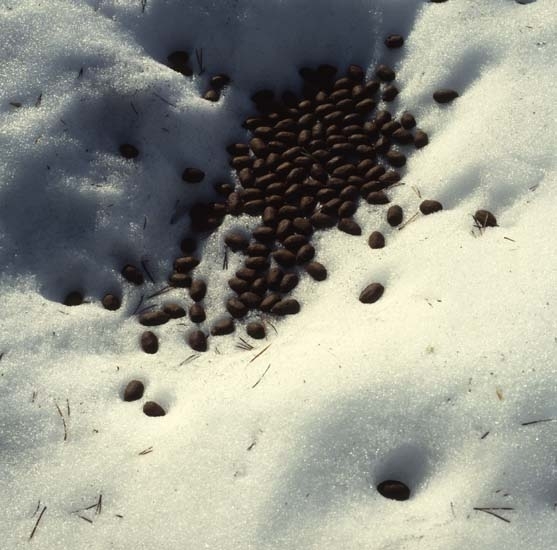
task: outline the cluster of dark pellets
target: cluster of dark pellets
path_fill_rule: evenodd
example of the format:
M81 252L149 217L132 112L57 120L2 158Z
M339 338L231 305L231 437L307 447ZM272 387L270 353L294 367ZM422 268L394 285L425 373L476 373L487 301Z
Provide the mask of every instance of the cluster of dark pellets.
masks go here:
M243 265L229 281L229 285L236 295L228 300L226 307L232 318L243 318L251 309L278 315L296 314L301 305L287 295L297 286L302 268L317 281L327 278L326 268L314 259L315 251L311 241L314 232L334 227L350 235L361 235L362 229L353 217L362 199L373 205L385 205L391 203L387 190L400 182L401 176L398 170L406 164L405 148L420 148L428 144L427 134L417 128L415 118L407 111L397 121L387 109L376 109L380 100L390 103L398 94L394 71L386 65L379 65L372 78L366 80L364 71L359 65L350 65L344 75L338 75L336 67L321 64L317 69L303 68L299 71L303 81L302 98L287 90L279 99L271 90L260 90L251 96L259 114L245 120L243 125L252 135L247 143L236 143L229 146L230 164L236 170L239 186L227 190L227 212L234 216L244 214L260 217L260 223L250 234L231 232L224 237L229 250L245 255ZM402 209L395 205L390 208L387 217L393 226L402 222ZM401 47L404 40L398 35L390 35L385 42L390 47Z
M131 380L124 389L123 396L123 400L129 402L140 400L143 397L145 388L143 383L138 380ZM143 406L143 411L146 416L156 417L165 416L166 412L162 406L153 401L146 401Z
M334 227L350 235L361 236L362 230L353 217L362 200L374 205L388 205L391 201L388 191L401 183L400 169L406 164L407 148L422 148L428 144L428 135L418 128L414 116L406 111L396 119L388 109L377 109L379 102L391 103L398 95L394 71L386 65L379 65L370 79L361 67L351 64L344 75L338 75L336 67L324 63L315 69L304 67L299 72L303 82L301 96L287 90L278 98L272 90L258 90L251 98L258 112L244 121L243 126L251 134L247 142L228 145L230 164L236 173L236 182L218 182L214 187L218 198L214 201L193 204L189 212L191 233L180 242L181 255L175 259L168 281L169 287L188 289L192 304L188 310L174 302L138 311L140 323L146 327L154 327L188 315L196 327L185 336L193 351L207 351L209 335L197 327L207 320L203 302L207 292L207 283L193 274L201 260L196 254L198 241L220 227L226 215L237 216L244 214L259 218L260 222L251 232L231 231L223 237L227 250L244 255L243 264L227 283L234 294L226 302L227 315L211 323L210 336L216 336L234 333L236 320L245 318L252 311L278 316L291 315L300 312L300 303L288 295L297 287L303 270L318 282L327 279L327 269L316 260L312 238L315 232ZM189 77L193 75L188 52L176 50L167 57L169 68ZM223 90L231 81L227 74L211 76L204 99L218 101ZM379 283L371 283L358 296L362 303L374 303L382 297L385 288ZM140 347L145 353L156 354L159 348L159 339L153 331L147 330L140 335ZM128 263L121 271L123 278L133 285L144 285L144 271ZM202 169L190 166L183 169L182 180L187 185L201 183L206 176ZM246 333L255 340L266 337L265 322L251 319L246 325ZM498 225L492 213L480 209L473 217L479 229ZM402 223L404 215L401 207L395 204L388 207L386 217L390 226L395 227ZM448 103L459 97L455 90L439 89L432 95L437 103ZM440 202L428 199L419 204L422 214L427 215L443 209ZM119 146L121 156L132 161L141 153L134 145L126 143ZM121 304L119 296L107 293L101 303L108 310L118 310ZM402 35L390 34L384 41L387 48L396 49L404 46ZM368 238L370 248L385 247L385 237L375 230ZM83 304L83 294L74 290L63 300L66 305ZM152 416L159 416L155 407Z

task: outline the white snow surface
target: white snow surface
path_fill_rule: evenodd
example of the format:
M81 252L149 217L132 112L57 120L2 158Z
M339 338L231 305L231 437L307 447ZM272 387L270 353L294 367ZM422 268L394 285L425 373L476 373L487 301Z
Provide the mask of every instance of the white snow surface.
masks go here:
M525 423L556 418L557 260L553 239L557 233L556 142L557 11L553 0L521 4L511 0L450 0L441 4L409 0L148 0L142 12L141 0L1 0L0 5L0 361L0 547L7 549L368 549L544 549L557 547L557 422ZM225 146L248 137L240 122L254 112L249 94L262 87L299 90L301 66L360 64L371 71L380 61L394 66L401 93L392 106L397 113L410 109L431 143L410 156L401 185L391 192L410 218L424 197L442 201L443 212L418 218L400 231L387 226L383 208L363 204L356 215L364 234L357 238L332 229L317 235L317 256L330 273L322 284L305 277L293 295L302 302L301 314L275 321L266 341L251 340L251 352L235 347L245 330L210 341L209 351L184 364L192 352L184 340L192 322L174 321L155 330L162 341L157 355L144 354L137 343L141 328L132 314L141 295L161 289L189 226L187 215L171 226L174 209L211 196L213 182L232 177ZM229 271L222 271L223 235L227 228L252 224L248 218L230 218L202 247L202 262L196 273L208 280L207 319L219 317L229 293L225 283L239 261L231 257ZM193 53L202 48L207 74L186 78L165 66L168 53L181 48ZM120 277L121 266L146 259L156 282L138 290ZM411 487L412 497L404 503L385 499L374 488L383 479L401 479ZM218 104L201 99L210 75L224 70L234 80ZM500 227L473 231L472 214L480 207L495 213ZM123 386L134 377L146 383L145 398L131 403L122 401ZM386 287L382 300L366 306L357 300L359 292L372 281ZM187 187L179 177L187 164L202 167L208 175L202 184ZM107 290L123 293L123 306L117 313L104 310L99 301ZM431 93L439 87L455 88L461 96L450 105L436 105ZM164 418L149 418L141 412L145 400L157 400L168 412ZM61 304L66 293L81 288L88 303L72 309ZM131 162L120 158L117 147L125 141L137 144L141 157ZM395 31L407 39L402 50L387 51L382 40ZM375 229L386 233L387 247L371 251L366 238ZM174 291L161 298L191 304L186 292ZM474 507L512 508L495 512L508 522ZM102 493L102 510L84 509L96 503ZM31 532L46 505L32 540Z

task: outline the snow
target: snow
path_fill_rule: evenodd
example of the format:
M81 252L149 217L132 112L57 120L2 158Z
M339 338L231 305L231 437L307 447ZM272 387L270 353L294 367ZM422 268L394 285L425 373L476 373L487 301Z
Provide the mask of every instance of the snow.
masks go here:
M143 13L140 1L104 0L62 2L0 1L0 215L0 530L3 548L53 548L373 549L550 548L556 546L556 422L522 424L556 418L557 266L552 236L557 234L555 52L556 13L553 0L449 0L442 4L405 0L236 0L195 2L148 0ZM317 259L327 267L329 278L318 284L306 276L293 294L302 304L301 314L277 321L264 342L252 340L253 351L234 346L245 331L210 341L210 350L191 361L181 319L157 329L161 350L150 356L138 349L140 326L133 314L141 294L160 289L187 228L187 215L170 220L200 198L210 198L212 182L231 176L225 146L246 136L240 122L253 111L248 97L256 88L299 89L298 68L327 62L342 68L357 62L369 70L383 62L394 65L401 93L393 105L398 114L410 109L431 143L409 157L402 185L392 193L408 220L424 197L441 201L443 212L418 218L399 231L388 227L382 207L363 204L355 217L364 231L358 238L331 229L316 235ZM201 246L203 261L195 273L209 283L206 311L210 322L222 314L227 280L240 260L231 253L229 271L222 270L222 238L227 229L255 223L247 218L230 218ZM165 55L176 49L189 50L195 70L195 48L202 48L207 74L189 79L165 67ZM144 259L157 282L141 290L122 283L121 266ZM412 498L404 502L386 500L374 488L384 479L400 479L411 487ZM200 99L211 74L229 73L234 81L217 104ZM481 207L494 212L500 227L473 232L472 214ZM202 185L185 187L179 178L184 166L198 166L208 174ZM364 306L356 298L371 281L386 286L379 302ZM145 382L144 400L124 403L122 390L131 378ZM442 86L456 89L461 96L450 105L436 105L431 93ZM123 308L106 312L99 301L106 292L122 293ZM88 303L70 309L61 304L68 291L81 289ZM136 161L125 161L116 152L123 141L135 144L141 152ZM140 408L152 399L168 410L164 418L148 418ZM393 31L406 37L403 49L387 51L382 40ZM371 251L366 239L374 229L386 234L387 247ZM504 507L506 522L473 507ZM102 492L102 510L82 510L96 503ZM30 543L29 537L43 507L47 506Z

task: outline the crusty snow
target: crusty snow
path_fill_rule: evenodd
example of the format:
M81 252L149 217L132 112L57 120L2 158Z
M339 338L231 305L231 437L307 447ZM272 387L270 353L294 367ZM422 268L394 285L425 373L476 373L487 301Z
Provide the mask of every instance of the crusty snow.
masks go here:
M409 0L147 0L143 12L141 0L1 0L0 9L0 547L53 549L376 550L547 549L557 547L557 393L557 261L556 98L555 0L449 0L443 3ZM161 342L157 355L144 354L137 343L141 328L133 314L141 294L162 288L187 228L187 214L170 224L191 202L211 196L211 183L231 176L225 145L247 137L240 122L254 111L248 96L261 87L298 89L300 66L360 64L370 71L381 62L394 66L401 93L392 106L397 113L410 110L430 137L430 145L412 154L394 196L409 219L424 197L441 201L443 212L417 218L399 231L386 225L383 207L362 205L355 217L364 230L360 238L329 230L316 235L317 259L328 267L329 279L318 284L305 276L293 295L303 304L301 314L274 321L266 341L251 340L251 352L235 347L245 332L210 340L210 350L194 359L184 337L192 322L181 319L157 329ZM209 282L208 319L219 316L228 292L225 282L239 260L231 256L229 271L222 270L223 234L229 228L254 224L249 218L230 218L203 246L203 260L196 272ZM165 66L166 55L178 48L193 52L202 48L207 74L186 78ZM123 283L121 266L146 260L156 281L143 291ZM385 500L374 488L383 479L401 479L412 488L410 501ZM202 99L210 74L228 72L234 81L217 104ZM200 166L208 176L194 191L179 179L185 165ZM372 281L386 286L382 300L367 306L358 301L359 292ZM134 377L146 383L143 401L123 402L123 387ZM475 230L472 215L480 207L494 212L500 227ZM456 89L461 96L450 105L436 105L431 93L442 86ZM99 300L108 291L123 292L123 307L115 313L103 309ZM141 412L145 400L158 401L169 414L151 419ZM122 142L134 142L142 154L130 163L117 154ZM70 308L61 304L66 293L81 288L88 303ZM366 239L374 229L386 233L387 247L371 251ZM403 49L388 51L382 42L393 31L406 37ZM175 290L172 298L188 306L191 300ZM473 508L510 508L493 515Z

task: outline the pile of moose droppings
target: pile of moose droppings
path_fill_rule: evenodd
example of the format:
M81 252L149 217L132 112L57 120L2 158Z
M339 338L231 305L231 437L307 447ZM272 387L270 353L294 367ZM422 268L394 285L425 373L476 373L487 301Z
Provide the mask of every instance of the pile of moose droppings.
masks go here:
M299 71L302 80L301 95L288 90L279 95L269 89L258 90L250 97L258 113L247 118L242 125L248 132L246 141L230 144L227 148L233 173L231 181L215 183L216 201L193 204L189 211L190 229L179 245L183 254L175 259L167 287L147 298L161 296L171 289L186 288L193 303L187 309L174 301L136 311L140 323L147 328L188 316L196 327L186 333L186 341L195 352L207 351L209 338L233 333L239 320L247 318L246 331L253 340L266 338L268 318L297 314L302 304L289 294L297 287L304 272L317 282L327 279L327 268L316 259L316 250L311 240L315 233L335 227L351 236L362 236L362 229L353 217L362 201L386 208L386 221L393 228L402 227L405 212L398 204L391 204L394 189L401 184L401 172L411 151L426 146L429 141L428 135L418 127L414 116L407 111L396 117L385 107L399 95L393 68L380 63L369 76L360 65L351 64L343 74L333 65L323 64L315 68L302 67ZM199 326L207 321L204 303L210 281L195 277L195 269L200 264L199 243L220 227L226 216L254 216L260 221L250 232L242 229L231 230L223 236L224 251L243 255L242 265L228 281L231 294L223 306L223 315L213 320L208 332ZM223 92L232 82L228 75L221 74L210 77L210 88L202 97L213 102L220 101ZM168 66L187 77L192 77L188 52L178 51L168 55ZM380 282L370 282L359 294L361 304L371 304L381 299L385 290ZM120 271L124 279L135 286L144 285L147 268L128 264ZM140 335L139 344L144 353L155 354L159 348L159 338L151 329ZM182 171L182 182L188 186L202 183L206 175L201 168L188 166ZM494 215L485 210L478 210L474 217L478 229L498 225ZM455 90L439 89L434 92L433 100L440 104L449 103L460 96ZM424 216L443 210L441 202L427 198L418 207ZM136 146L126 143L119 146L120 156L135 162L141 154ZM114 294L106 294L101 301L106 310L120 309L121 298ZM384 248L385 236L377 230L366 238L371 249ZM65 305L74 306L83 303L83 294L74 290L64 300ZM386 48L402 48L403 36L392 34L385 39ZM148 416L162 416L166 411L149 404L143 409ZM137 380L132 395L136 400Z

